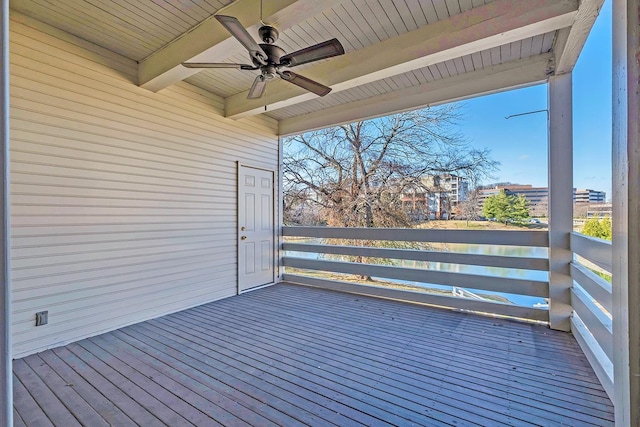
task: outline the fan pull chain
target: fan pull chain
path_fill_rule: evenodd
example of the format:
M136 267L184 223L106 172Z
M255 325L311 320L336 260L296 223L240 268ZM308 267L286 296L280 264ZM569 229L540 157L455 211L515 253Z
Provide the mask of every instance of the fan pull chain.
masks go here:
M265 101L264 110L266 113L267 109L267 96L268 84L265 88L263 95Z

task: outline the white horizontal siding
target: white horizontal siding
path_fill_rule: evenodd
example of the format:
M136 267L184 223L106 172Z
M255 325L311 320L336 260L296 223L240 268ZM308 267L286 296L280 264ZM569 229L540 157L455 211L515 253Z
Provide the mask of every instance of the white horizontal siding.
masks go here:
M276 170L278 160L277 123L265 117L236 122L222 118L222 99L184 82L155 94L135 86L136 63L16 13L11 14L11 151L13 334L15 358L118 327L235 294L237 278L236 241L236 161ZM49 310L49 325L35 328L35 312Z

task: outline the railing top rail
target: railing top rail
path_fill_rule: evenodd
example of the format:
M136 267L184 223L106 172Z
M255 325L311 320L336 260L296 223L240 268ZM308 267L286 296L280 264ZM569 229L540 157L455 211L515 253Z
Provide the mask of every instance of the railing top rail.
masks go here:
M421 242L499 245L538 247L548 247L548 233L544 231L475 230L423 229L375 228L312 227L308 226L283 226L282 230L283 236L300 237L375 240Z

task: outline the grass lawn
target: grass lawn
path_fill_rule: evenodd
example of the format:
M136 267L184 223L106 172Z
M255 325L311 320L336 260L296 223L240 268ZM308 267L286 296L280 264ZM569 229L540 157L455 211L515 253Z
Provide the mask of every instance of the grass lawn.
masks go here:
M416 226L416 228L435 229L467 229L490 230L547 230L547 224L507 224L490 221L443 220L432 220L423 223Z

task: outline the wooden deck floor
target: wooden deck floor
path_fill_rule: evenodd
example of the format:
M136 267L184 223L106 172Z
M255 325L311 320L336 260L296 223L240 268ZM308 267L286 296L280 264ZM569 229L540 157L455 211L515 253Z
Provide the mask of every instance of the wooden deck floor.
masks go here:
M15 426L40 426L217 425L289 426L414 425L473 425L492 426L515 425L613 425L613 407L572 336L543 327L396 302L290 285L281 284L125 328L14 361Z

